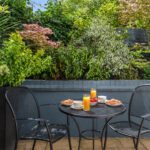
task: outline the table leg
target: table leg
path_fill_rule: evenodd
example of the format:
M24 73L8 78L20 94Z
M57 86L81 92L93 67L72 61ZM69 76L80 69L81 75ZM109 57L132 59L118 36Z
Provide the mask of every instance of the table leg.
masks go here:
M94 132L95 128L95 119L93 117L92 122L92 132L93 144L93 150L95 149L95 130Z
M76 125L79 135L79 139L78 150L80 150L81 141L82 137L80 128L78 123L74 117L72 116L71 116L74 121L74 122Z
M108 118L110 119L105 119L105 123L102 131L101 138L101 144L102 150L105 150L106 149L107 139L107 135L108 125L109 121L113 118ZM104 143L103 140L103 133L104 135Z
M105 133L104 144L103 149L105 150L106 149L107 139L107 132L108 126L107 119L105 119L106 126L105 127Z
M71 142L70 129L70 119L68 114L67 116L67 124L68 130L67 128L68 132L67 130L68 134L68 136L69 146L70 150L72 149L72 148L71 144L72 146Z

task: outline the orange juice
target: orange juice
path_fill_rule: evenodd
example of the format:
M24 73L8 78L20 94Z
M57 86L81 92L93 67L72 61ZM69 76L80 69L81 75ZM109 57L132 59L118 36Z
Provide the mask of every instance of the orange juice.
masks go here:
M83 98L83 110L86 111L90 111L90 96L88 95L84 95Z
M94 89L92 88L90 92L90 98L95 98L96 96L96 89Z

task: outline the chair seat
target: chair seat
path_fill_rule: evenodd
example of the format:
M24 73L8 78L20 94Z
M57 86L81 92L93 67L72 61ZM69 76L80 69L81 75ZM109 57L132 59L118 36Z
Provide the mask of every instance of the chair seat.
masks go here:
M130 123L130 125L128 121L122 121L120 122L110 123L109 125L112 130L114 130L114 131L124 135L137 138L138 137L138 133L139 129L140 126L136 124L133 122ZM144 134L145 133L150 132L150 130L147 129L143 127L140 134Z
M27 122L22 123L20 127L19 128L19 137L22 139L33 139L42 140L49 141L49 138L47 130L44 124L37 124L31 125L31 123L26 121ZM66 127L65 125L61 125L53 124L54 125L48 124L48 127L51 134L52 142L53 143L62 138L65 136L66 136L67 132Z

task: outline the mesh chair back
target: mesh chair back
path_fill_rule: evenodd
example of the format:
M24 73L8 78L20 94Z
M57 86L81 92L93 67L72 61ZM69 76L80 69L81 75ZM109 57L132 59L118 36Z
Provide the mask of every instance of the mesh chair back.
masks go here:
M138 86L133 93L131 97L129 108L129 117L136 116L141 116L147 114L149 114L150 112L150 85L140 85L142 86ZM130 120L132 119L130 118L129 118Z
M14 88L9 88L6 93L6 97L10 102L15 112L15 114L17 119L30 118L39 118L40 116L39 112L39 108L36 100L32 93L28 88L24 87L12 87Z
M9 102L7 100L6 102L6 108L5 106L6 110L6 119L5 134L5 150L16 150L17 144L17 134L18 136L17 131L17 125L14 112Z

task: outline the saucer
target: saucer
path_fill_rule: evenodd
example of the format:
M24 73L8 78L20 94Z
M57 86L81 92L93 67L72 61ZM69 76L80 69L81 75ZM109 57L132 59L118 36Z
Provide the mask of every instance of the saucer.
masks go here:
M83 106L77 107L76 107L73 105L71 105L70 108L77 110L82 110L83 108Z

